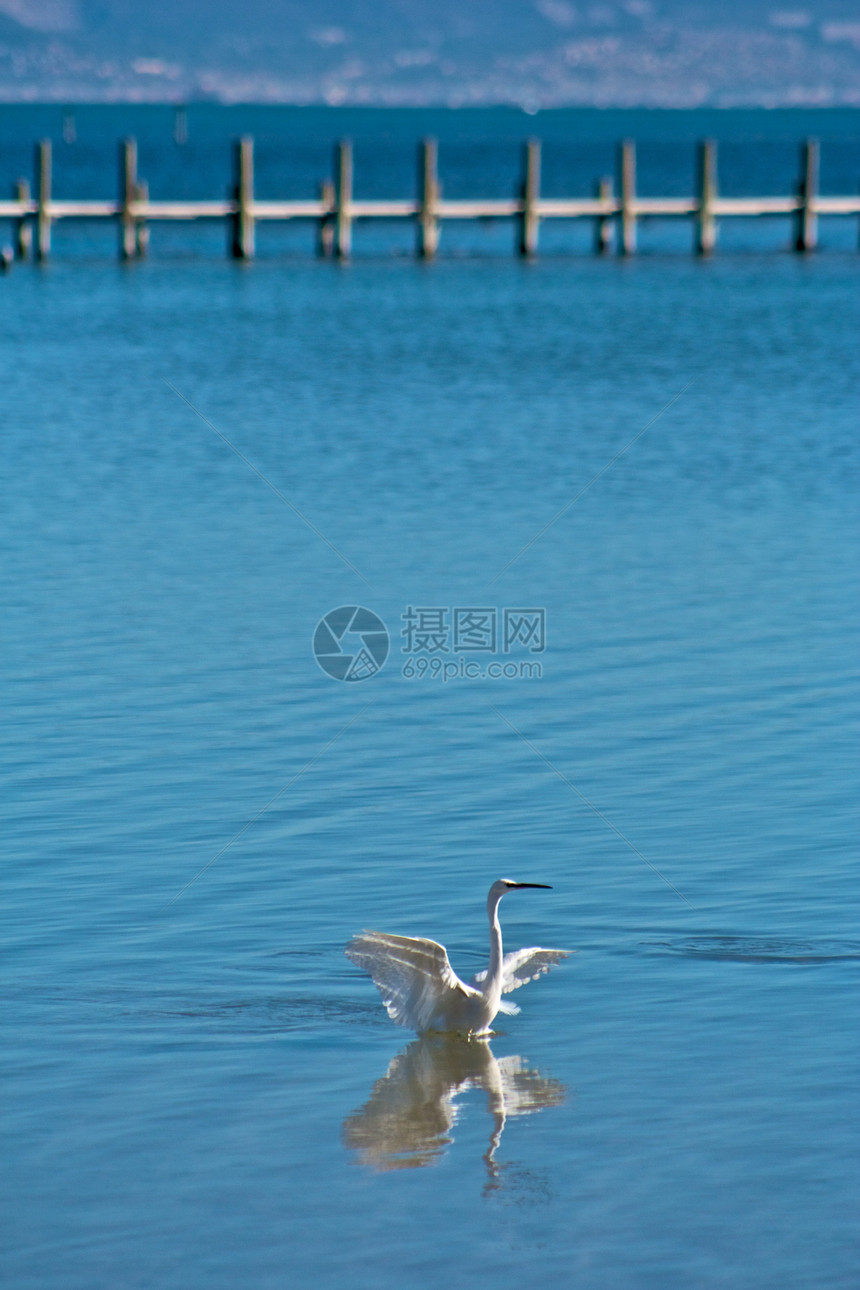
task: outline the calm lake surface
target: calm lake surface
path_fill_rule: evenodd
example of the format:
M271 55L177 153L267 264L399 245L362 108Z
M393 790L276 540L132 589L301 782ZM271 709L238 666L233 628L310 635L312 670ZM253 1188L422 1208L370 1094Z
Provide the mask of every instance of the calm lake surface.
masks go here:
M808 1289L857 1285L858 683L858 293L856 223L824 225L821 255L787 256L780 222L725 234L728 249L707 264L689 257L690 226L643 231L645 254L629 263L587 257L587 233L553 232L547 256L528 266L510 258L510 226L443 235L443 258L429 266L392 253L412 235L366 230L349 267L313 261L308 229L274 234L251 266L223 260L223 228L156 230L148 263L118 266L114 231L61 228L48 266L17 265L2 281L2 723L3 1281L19 1290L503 1287ZM560 945L579 954L515 996L522 1008L488 1044L416 1038L388 1021L373 984L344 958L343 945L362 926L439 939L463 976L484 965L486 888L500 875L555 888L508 895L500 909L507 946ZM603 123L598 152L626 131L651 138L655 183L687 190L688 142L728 122L742 189L758 192L755 141L772 191L790 183L810 114L650 114ZM395 158L382 191L408 195L414 142L428 128L458 143L453 115L317 113L310 126L304 195L338 134L377 130ZM318 621L340 606L364 606L384 621L391 647L378 674L349 683L328 676L312 653ZM476 133L489 143L456 182L474 193L509 192L518 137L562 131L561 114L463 116L462 166ZM77 112L77 140L110 196L116 137L131 129L155 141L141 173L178 192L156 169L158 129L168 157L172 114ZM223 192L227 138L247 120L189 109L189 143L212 160L203 196ZM60 128L58 109L17 109L0 130L0 162L17 167L16 144ZM856 190L857 140L845 113L826 117L841 171L833 191ZM252 128L300 135L300 115L261 114ZM84 183L67 156L63 184ZM570 164L588 170L585 141Z

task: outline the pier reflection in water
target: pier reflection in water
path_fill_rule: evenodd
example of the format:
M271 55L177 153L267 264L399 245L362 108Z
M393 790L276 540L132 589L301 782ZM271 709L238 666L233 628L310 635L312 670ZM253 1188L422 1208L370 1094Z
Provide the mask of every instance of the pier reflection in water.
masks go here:
M530 1066L525 1057L508 1055L496 1059L489 1041L430 1034L412 1042L392 1060L385 1074L376 1082L366 1103L346 1118L343 1127L344 1146L356 1152L360 1164L378 1171L423 1167L437 1163L454 1141L454 1128L462 1111L457 1099L472 1089L484 1089L492 1122L487 1149L482 1156L490 1179L494 1183L501 1173L495 1157L507 1119L562 1105L567 1094L566 1085Z

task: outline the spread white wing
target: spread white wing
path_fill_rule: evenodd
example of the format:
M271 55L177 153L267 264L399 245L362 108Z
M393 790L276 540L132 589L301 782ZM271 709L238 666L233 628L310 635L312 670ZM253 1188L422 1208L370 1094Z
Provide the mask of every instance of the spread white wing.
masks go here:
M502 992L507 994L548 972L554 966L575 952L563 950L532 947L518 950L505 955L502 961ZM474 984L479 985L486 979L487 971L483 970L474 977Z
M430 939L405 937L366 930L352 939L345 949L346 956L360 968L369 973L381 996L389 1017L400 1026L422 1032L430 1028L434 1020L477 993L458 979L451 966L444 947Z

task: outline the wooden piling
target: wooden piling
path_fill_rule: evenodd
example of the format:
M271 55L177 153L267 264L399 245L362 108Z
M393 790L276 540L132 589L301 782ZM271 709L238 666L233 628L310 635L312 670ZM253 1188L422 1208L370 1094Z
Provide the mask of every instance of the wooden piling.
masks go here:
M695 249L699 256L710 256L715 248L717 228L714 207L718 192L717 171L717 146L714 140L706 140L699 143L697 155L697 170L698 206L696 220Z
M526 142L523 149L523 178L521 187L522 209L519 220L519 230L518 249L521 256L533 259L537 255L539 232L539 219L538 206L540 199L541 175L541 141L533 138Z
M342 140L336 145L335 156L335 172L336 178L334 256L341 260L349 259L351 252L353 164L352 144L350 140Z
M32 224L29 214L22 214L17 217L14 223L14 249L16 258L20 260L26 260L30 255L32 248ZM29 205L31 198L30 183L25 179L20 179L15 186L15 197L18 202Z
M120 143L120 199L119 222L119 252L121 260L127 261L137 257L137 234L134 207L138 199L137 157L137 139L127 138Z
M322 258L332 258L334 250L334 235L335 189L334 185L329 179L320 184L319 195L320 203L322 212L317 225L317 255Z
M437 207L439 199L438 166L438 145L435 139L427 138L420 143L418 153L418 182L417 253L420 259L431 259L435 256L439 239L439 224L437 216Z
M610 213L602 213L595 219L595 238L594 242L595 254L604 255L611 251L613 240L613 219ZM612 177L604 177L596 184L595 195L599 201L608 205L614 201L613 182Z
M817 218L816 203L818 195L819 165L820 149L818 139L807 139L801 148L801 176L798 186L799 203L796 218L794 245L796 252L807 252L815 249L817 242Z
M231 254L234 259L252 260L255 252L255 224L253 211L254 193L254 162L253 139L248 135L234 141L233 155L234 173L233 198L235 204L231 222Z
M145 219L142 215L138 215L135 220L135 253L138 258L143 258L147 253L149 245L149 230ZM139 204L147 205L149 200L149 191L147 182L142 182L137 185L136 198Z
M627 139L621 144L619 158L620 182L619 234L618 243L618 253L627 257L636 253L637 245L636 211L635 207L636 195L636 146L634 141Z
M36 260L45 261L50 254L51 244L51 216L50 212L52 167L52 145L50 139L44 139L38 143L36 150L37 190L36 235Z

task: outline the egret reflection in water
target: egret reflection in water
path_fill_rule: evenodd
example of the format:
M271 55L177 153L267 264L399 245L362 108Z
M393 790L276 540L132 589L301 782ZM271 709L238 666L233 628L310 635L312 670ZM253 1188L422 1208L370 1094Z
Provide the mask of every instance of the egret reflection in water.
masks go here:
M483 1158L491 1181L500 1176L495 1157L507 1119L563 1104L567 1090L564 1083L531 1067L524 1057L511 1055L496 1058L488 1041L432 1033L412 1042L392 1060L384 1076L377 1080L365 1105L347 1117L342 1128L344 1145L357 1153L359 1163L381 1172L437 1164L454 1141L454 1129L462 1109L457 1099L471 1089L482 1089L486 1094L492 1126Z

